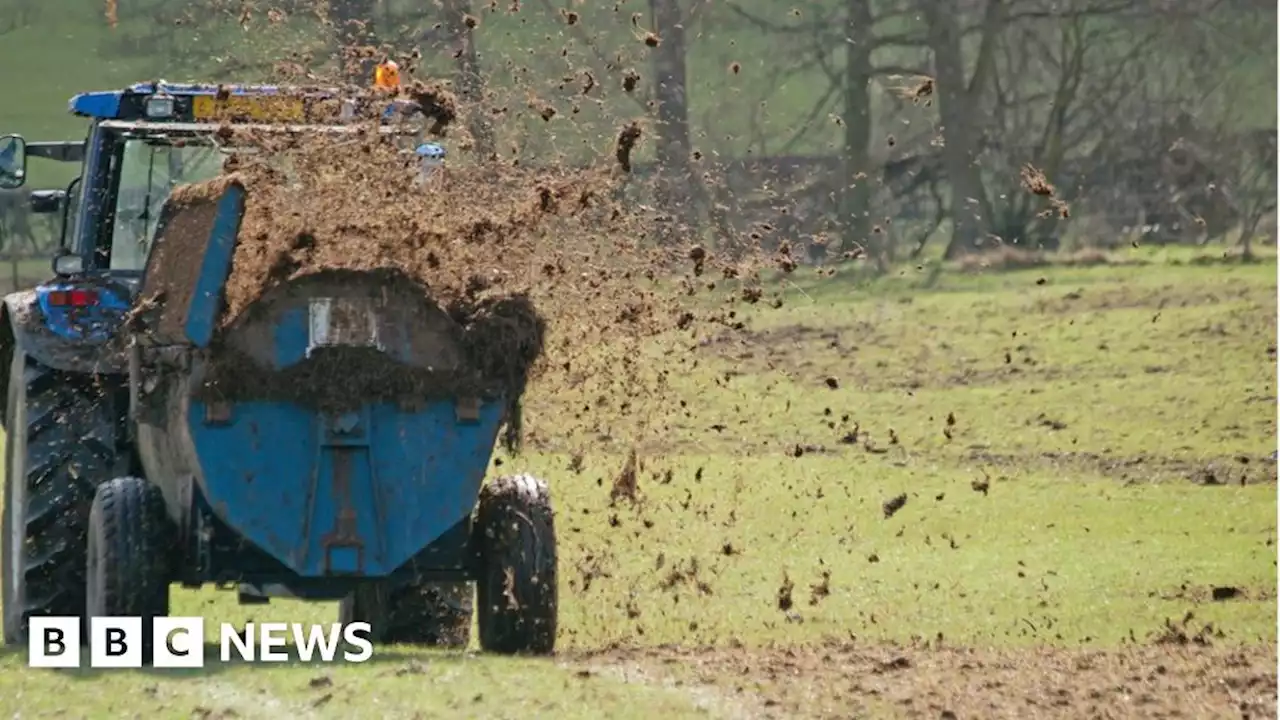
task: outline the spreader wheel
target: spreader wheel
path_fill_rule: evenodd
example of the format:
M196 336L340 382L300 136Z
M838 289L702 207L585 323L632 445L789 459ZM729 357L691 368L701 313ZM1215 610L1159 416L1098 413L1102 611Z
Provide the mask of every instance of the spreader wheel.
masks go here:
M95 494L89 516L87 567L87 617L140 616L143 620L143 657L150 659L152 646L151 626L153 618L168 616L170 581L168 557L174 545L174 533L165 509L162 493L156 486L141 478L122 477L99 486Z
M550 654L554 650L557 628L558 599L556 542L553 513L546 483L527 474L498 478L481 490L472 541L478 560L477 598L477 619L481 648L486 651L507 654Z

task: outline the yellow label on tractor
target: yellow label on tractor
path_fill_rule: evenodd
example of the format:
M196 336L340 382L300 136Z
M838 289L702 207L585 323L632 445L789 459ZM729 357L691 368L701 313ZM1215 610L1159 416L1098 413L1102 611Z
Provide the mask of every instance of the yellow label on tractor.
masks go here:
M231 96L221 100L209 95L196 95L193 100L192 112L195 121L268 122L304 122L304 103L298 98L271 96Z

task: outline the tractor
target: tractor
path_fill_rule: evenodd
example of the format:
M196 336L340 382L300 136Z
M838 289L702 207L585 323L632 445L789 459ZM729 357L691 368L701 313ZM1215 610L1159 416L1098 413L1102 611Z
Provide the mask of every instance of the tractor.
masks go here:
M172 586L236 590L241 604L262 604L279 597L338 602L341 622L369 622L373 642L466 647L474 620L481 650L506 654L553 653L557 622L557 561L553 512L546 482L526 474L485 479L511 398L446 396L422 402L362 401L336 412L274 397L217 400L196 391L222 353L235 351L266 375L296 371L344 348L372 352L391 367L427 374L460 363L453 319L372 272L300 279L264 294L222 337L213 338L247 197L243 186L229 185L216 196L176 203L183 187L219 176L226 148L218 136L228 123L263 132L352 133L350 117L313 116L309 93L341 98L345 91L296 91L281 87L171 84L160 81L72 97L69 111L89 121L84 141L28 144L19 135L0 136L0 188L19 189L26 180L27 157L40 156L81 164L81 174L61 193L62 239L49 282L5 297L0 313L5 476L2 507L3 635L6 643L25 643L33 616L76 616L87 639L93 617L142 616L144 629L169 612ZM440 166L445 152L413 125L383 121L379 130L421 160L424 173ZM159 327L140 333L133 323L144 295L152 298L162 263L168 271Z

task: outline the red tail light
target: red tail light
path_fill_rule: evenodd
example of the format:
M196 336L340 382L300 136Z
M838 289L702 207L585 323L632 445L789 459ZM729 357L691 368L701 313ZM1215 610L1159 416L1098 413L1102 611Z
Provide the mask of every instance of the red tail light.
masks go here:
M98 293L92 290L76 289L67 291L54 291L49 293L48 299L50 306L71 307L83 307L97 305L99 298Z

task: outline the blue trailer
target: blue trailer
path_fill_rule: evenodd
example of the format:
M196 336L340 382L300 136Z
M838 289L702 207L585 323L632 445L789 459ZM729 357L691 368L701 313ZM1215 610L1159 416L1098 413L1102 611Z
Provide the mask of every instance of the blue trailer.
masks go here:
M484 480L511 397L437 397L424 402L378 397L328 409L266 395L225 399L206 391L208 378L231 353L264 376L294 372L356 348L409 373L447 372L466 362L456 323L410 282L364 272L309 276L270 290L226 330L216 332L245 202L245 188L231 181L216 193L186 197L180 188L219 175L216 135L225 122L302 132L349 132L342 121L311 122L301 95L266 86L170 85L161 82L75 96L69 109L90 122L84 142L27 144L20 136L0 137L0 188L24 185L28 156L81 163L81 174L58 199L63 218L62 250L53 261L54 280L5 298L0 323L6 466L3 524L3 626L5 643L24 642L32 616L96 616L166 616L171 586L236 588L242 603L262 603L278 597L341 601L341 620L370 622L377 642L467 645L474 612L481 648L498 653L552 653L557 625L557 563L553 513L546 483L526 474ZM440 167L444 150L411 135L405 147L424 161L424 171Z

